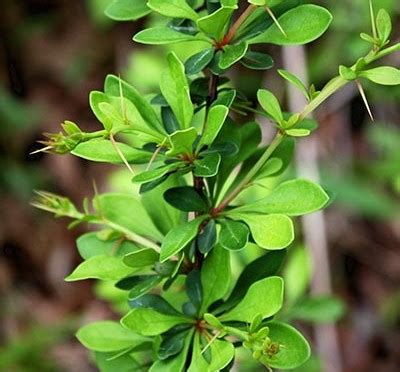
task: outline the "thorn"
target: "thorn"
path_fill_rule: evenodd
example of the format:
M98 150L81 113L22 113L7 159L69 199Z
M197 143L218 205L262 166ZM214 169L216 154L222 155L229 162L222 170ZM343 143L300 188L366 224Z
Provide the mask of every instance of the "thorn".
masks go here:
M128 169L133 175L135 174L132 168L119 148L112 134L110 134L110 139L111 141L113 146L123 162Z
M285 32L277 19L270 8L267 6L265 6L265 9L270 16L281 32L286 38L287 36L286 32Z
M368 112L370 117L373 122L374 120L374 116L373 118L372 112L370 107L364 90L361 84L358 80L355 80L357 87L363 100Z
M47 151L53 149L53 146L46 146L46 147L30 152L29 155L32 155L43 152L49 152Z
M216 339L221 333L221 331L218 331L210 340L206 346L205 346L201 352L202 355L210 346Z
M123 93L122 88L122 81L119 74L119 89L121 104L121 111L123 118L123 119L126 124L128 124L127 119L126 112L126 108L125 106Z
M165 143L166 139L166 137L165 137L161 144L160 144L153 154L146 168L146 171L148 171L153 163L157 156L160 152L162 148Z

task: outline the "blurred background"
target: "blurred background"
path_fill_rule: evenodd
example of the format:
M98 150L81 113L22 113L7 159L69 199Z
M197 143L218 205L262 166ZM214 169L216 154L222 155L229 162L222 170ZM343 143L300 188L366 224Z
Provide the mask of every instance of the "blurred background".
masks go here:
M34 189L43 189L68 196L80 206L84 196L93 195L93 179L101 191L120 188L123 176L116 167L90 163L69 155L57 156L40 153L32 155L43 132L58 132L64 119L75 121L86 131L98 130L99 126L88 105L88 95L91 90L101 89L106 73L119 74L145 93L157 91L160 71L165 64L166 47L152 48L134 44L131 38L144 25L157 19L118 23L106 18L103 12L112 0L3 0L0 15L0 251L0 371L95 371L87 352L73 336L80 323L119 316L118 298L113 298L113 306L104 300L114 296L107 288L88 282L66 283L62 280L80 261L75 244L76 238L85 231L85 227L67 230L68 222L32 208L29 204ZM364 84L376 121L372 123L355 88L350 86L332 98L318 113L320 128L316 134L321 182L326 188L335 192L335 200L324 216L333 294L342 300L345 310L335 313L338 345L343 371L364 371L395 372L400 368L400 88ZM310 80L319 88L336 74L339 64L352 64L369 46L359 38L359 32L370 32L368 0L327 0L319 2L333 13L334 21L326 36L306 48ZM238 66L230 76L250 98L262 83L285 99L285 86L274 69L261 74ZM400 40L400 3L396 0L381 0L374 3L390 12L394 25L393 41ZM303 371L324 371L317 355ZM277 47L266 50L275 58L276 67L281 68L284 62ZM183 45L173 48L183 60L195 50ZM400 68L400 57L398 53L385 62ZM308 273L306 283L297 296L303 296L312 274ZM292 267L303 260L292 256ZM311 326L305 324L304 329L313 337ZM262 370L249 366L245 371ZM297 276L294 268L289 275Z

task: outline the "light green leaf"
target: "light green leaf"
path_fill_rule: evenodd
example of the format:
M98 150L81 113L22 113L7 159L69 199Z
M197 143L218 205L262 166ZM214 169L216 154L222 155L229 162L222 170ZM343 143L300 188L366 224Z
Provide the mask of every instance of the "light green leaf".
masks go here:
M228 107L221 105L217 105L211 107L207 116L206 123L204 127L204 131L196 150L200 150L204 146L208 146L212 144L216 138L222 127L228 115L229 111Z
M221 227L219 236L218 243L222 248L235 251L243 249L246 245L248 241L249 235L249 230L247 226L243 223L238 221L234 221L226 219L218 221Z
M111 102L111 98L106 95L105 93L97 91L92 91L89 96L89 100L90 106L97 119L102 123L104 127L107 131L111 131L112 127L113 127L113 123L112 119L107 116L99 107L100 103L104 103L105 102L109 103Z
M152 249L148 248L139 250L136 251L128 254L124 256L123 260L124 264L130 267L137 268L152 265L159 260L159 254Z
M286 324L274 321L266 323L269 329L269 333L268 336L272 342L279 345L279 351L274 355L270 357L267 355L262 356L259 361L270 367L280 369L292 369L298 367L308 360L310 356L310 347L306 339L294 328Z
M146 5L147 0L115 0L106 8L105 13L108 17L114 20L121 21L125 21L136 20L143 17L152 11Z
M159 241L163 240L163 236L155 226L143 206L138 199L131 195L120 193L110 193L108 194L103 194L97 197L96 198L96 204L104 219L110 227L114 227L121 232L124 230L130 231L137 234L151 237Z
M360 76L368 79L375 83L382 85L400 85L400 69L388 66L381 66L383 67L378 67L360 72L359 75Z
M242 42L238 44L227 45L223 48L223 52L220 57L219 62L219 67L222 69L227 69L237 62L246 54L248 47L248 46L247 42Z
M264 318L272 316L278 312L281 309L283 301L283 280L279 277L269 277L256 282L251 285L243 299L231 310L219 317L219 320L224 321L240 321L250 323L256 315L260 314Z
M227 28L230 19L233 13L237 6L233 6L229 7L223 6L217 10L213 13L205 16L197 20L197 27L207 35L213 38L218 41L223 37Z
M139 334L146 336L155 336L160 334L166 331L179 324L185 323L189 323L191 320L182 316L178 316L163 314L149 308L138 308L132 310L121 319L121 324L125 327Z
M149 8L165 16L175 18L181 18L190 19L196 21L198 17L197 13L191 8L185 0L167 0L169 1L161 0L149 0L147 4Z
M309 98L309 93L307 88L301 80L296 76L288 71L282 69L278 69L278 73L286 80L296 86L303 94L308 100Z
M145 44L156 45L170 44L183 42L188 41L197 41L200 39L192 35L179 32L165 26L160 26L146 29L141 31L134 36L133 40L139 43Z
M231 361L235 355L235 349L232 343L228 341L220 340L217 339L212 342L210 346L211 352L211 361L207 371L211 372L223 370Z
M193 154L193 145L196 140L198 135L196 130L194 127L190 127L190 128L177 131L170 135L169 138L171 146L171 149L166 152L167 156L174 156L182 154Z
M80 342L87 348L94 351L106 352L118 351L136 346L148 340L147 339L121 326L118 322L105 320L107 321L100 321L86 325L79 329L76 336Z
M260 89L257 94L258 100L261 106L265 112L269 115L280 125L283 121L283 116L281 108L279 102L273 93L268 90L264 89Z
M289 129L285 131L286 134L293 137L305 137L309 135L310 135L311 131L307 129L299 128L295 128L293 129Z
M106 255L99 255L90 258L79 265L70 275L65 278L65 281L69 282L87 279L116 280L118 280L132 273L132 269L124 264L121 257L112 256Z
M280 171L283 167L283 163L282 159L273 157L266 162L260 170L255 177L255 179L261 179L269 177L275 174Z
M189 87L185 73L184 66L175 54L172 52L167 55L168 67L162 74L160 84L161 91L164 97L170 106L182 128L183 129L189 128L192 120L194 109L190 97Z
M376 22L376 24L378 36L380 40L383 44L387 42L391 34L392 30L392 24L391 19L389 14L386 10L382 9L380 9L377 15Z
M215 176L218 172L219 167L221 160L221 155L218 153L211 153L204 156L204 157L200 159L196 159L193 164L194 164L195 168L194 169L194 175L197 177L211 177Z
M285 32L286 37L281 31L275 23L269 27L266 31L249 40L250 44L259 43L270 43L280 45L292 45L305 44L315 40L325 32L329 26L332 20L332 16L325 8L315 5L308 4L298 6L288 11L278 18L279 23Z
M200 216L193 220L180 225L169 231L163 240L161 248L160 259L161 262L165 262L171 257L180 252L188 244L195 238L198 233L199 228L201 223L208 217L204 215Z
M111 163L114 164L121 164L123 162L115 147L116 145L129 163L142 164L148 162L151 158L152 154L147 151L137 149L123 143L116 142L115 146L110 140L104 139L95 139L78 144L71 153L74 155L90 161Z
M230 264L230 252L220 247L216 246L207 257L203 265L201 272L201 280L203 291L203 301L200 310L200 314L204 313L213 302L224 297L229 289L231 277Z
M187 371L188 372L201 372L208 371L209 364L205 359L202 352L202 347L200 343L200 337L201 337L200 333L196 333L194 337L193 348L192 356L190 365Z
M314 212L324 207L329 200L329 197L321 187L313 182L305 179L296 179L288 181L282 183L277 187L266 197L257 201L235 209L232 211L243 213L243 212L269 214L270 213L282 213L291 216L298 216Z

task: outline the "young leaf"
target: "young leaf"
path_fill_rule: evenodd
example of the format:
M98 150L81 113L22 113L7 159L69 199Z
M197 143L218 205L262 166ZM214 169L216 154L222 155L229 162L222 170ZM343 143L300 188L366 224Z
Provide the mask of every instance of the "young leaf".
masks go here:
M282 69L278 69L278 73L285 79L289 82L296 86L303 94L307 99L310 99L308 90L307 88L301 80L296 76L288 71Z
M147 163L151 158L152 154L147 151L137 149L123 143L115 142L115 145L110 140L102 139L96 139L84 142L77 145L70 153L74 155L90 161L111 163L114 164L119 164L124 163L115 147L116 145L120 151L129 163L142 164Z
M193 105L190 98L189 86L185 75L184 66L175 54L172 51L167 57L168 67L161 76L160 87L163 95L169 104L182 128L183 129L189 128L193 115Z
M139 334L146 336L155 336L167 331L178 324L189 323L191 320L182 316L178 316L163 314L148 308L138 308L132 310L121 319L121 324L125 327Z
M230 218L241 220L249 226L252 236L255 241L260 247L271 250L280 249L285 248L293 242L294 238L294 232L293 223L291 219L285 215L281 214L273 214L265 215L245 213L235 213L237 212L228 214Z
M291 369L301 366L310 356L310 347L306 339L295 328L280 322L272 321L267 323L269 330L268 337L272 340L270 341L279 345L279 351L272 356L264 355L258 360L269 367L280 369Z
M64 280L68 282L89 279L114 280L118 280L132 273L133 269L123 264L122 257L118 257L106 255L99 255L91 258L83 262L69 275Z
M293 129L289 129L285 131L286 134L293 137L305 137L310 135L310 130L306 129L299 128L295 128Z
M250 323L256 315L261 314L264 319L277 313L281 309L283 301L283 280L279 277L270 277L261 280L251 285L243 299L231 310L219 317L219 320L226 322L227 321L240 321Z
M258 70L264 70L272 68L274 64L274 62L272 58L269 54L251 51L248 50L245 55L240 61L241 64L248 68Z
M246 53L248 46L247 42L242 42L238 44L230 44L225 46L219 60L219 67L222 69L226 69L230 67L241 59Z
M203 300L200 311L200 315L204 313L212 303L224 297L228 290L230 285L231 274L230 267L230 253L226 250L216 246L207 257L203 265L201 272L201 280L203 291Z
M216 243L217 235L216 225L214 220L210 220L200 233L197 238L197 246L200 252L204 254L205 254L211 251Z
M260 104L266 113L272 117L279 125L283 122L283 116L279 102L272 92L269 91L265 89L260 89L259 91L258 89L257 97Z
M160 261L163 262L167 261L168 259L178 253L188 245L195 237L198 233L199 228L201 223L208 217L204 215L198 217L191 221L178 226L171 230L169 232L165 237L162 242L160 257Z
M197 138L197 132L194 127L190 127L190 128L182 130L177 131L170 135L169 138L171 145L171 149L167 153L168 156L174 156L182 154L192 154L193 150L193 145Z
M118 351L136 346L148 340L145 338L121 326L118 322L105 320L107 321L100 321L86 325L80 328L77 333L76 336L80 342L87 348L94 351L107 352Z
M164 192L164 198L169 204L178 209L182 211L189 212L194 211L198 212L203 211L208 207L205 200L193 187L185 186L181 187L175 187L168 190Z
M124 264L130 267L137 268L139 268L152 265L159 260L159 254L152 249L148 248L145 248L128 254L124 256L123 260Z
M325 8L315 5L308 4L298 6L288 11L278 18L279 23L285 32L285 36L275 23L262 33L249 40L249 44L262 43L269 43L279 45L295 45L308 43L320 37L328 28L332 20L332 15Z
M169 27L163 26L145 29L139 32L133 37L133 40L139 43L153 45L158 45L178 43L188 41L198 41L199 39L192 35L179 32L174 30Z
M377 15L376 22L376 24L378 36L382 44L384 44L388 41L392 31L392 24L390 16L386 10L382 9L380 9Z
M185 73L188 75L194 75L199 73L204 69L206 68L213 58L214 54L214 48L209 48L201 51L193 55L189 58L186 61L184 65L185 67Z
M221 105L216 105L211 107L207 116L206 123L204 127L204 131L201 137L198 145L196 150L200 150L204 146L208 146L212 144L218 135L228 115L229 111L228 107Z
M388 66L382 66L371 69L359 72L359 76L366 78L375 83L382 85L400 85L400 69Z
M105 13L108 17L114 20L121 21L127 21L136 20L143 17L152 11L146 6L146 0L136 0L132 2L132 0L113 0L110 5L106 8Z
M196 159L193 164L194 164L195 168L194 169L194 175L197 177L204 177L206 178L215 176L218 172L219 167L221 160L221 155L218 153L209 153L211 154L206 154L203 158L199 159Z
M227 7L228 6L223 6L217 10L213 13L205 16L197 20L197 25L199 29L207 35L218 41L223 37L227 27L230 19L233 13L237 6Z
M225 219L223 220L219 220L218 223L220 224L221 228L219 236L218 243L222 248L229 250L235 251L243 249L246 245L248 241L249 233L250 233L248 227L242 222Z
M265 214L272 213L282 213L291 216L298 216L314 212L324 207L329 200L329 197L321 187L311 181L303 179L298 179L294 180L288 181L282 183L277 187L266 197L253 203L237 208L231 211L243 213L244 212Z
M194 20L195 22L198 17L197 13L187 4L186 0L167 0L169 1L161 0L149 0L147 4L149 8L165 16L175 18L182 18Z

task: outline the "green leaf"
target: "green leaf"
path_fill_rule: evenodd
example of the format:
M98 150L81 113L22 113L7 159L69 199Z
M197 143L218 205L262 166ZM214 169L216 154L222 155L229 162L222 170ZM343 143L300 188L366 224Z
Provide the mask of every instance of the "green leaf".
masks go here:
M161 91L164 97L170 106L182 128L183 129L189 128L193 115L193 105L190 98L190 92L189 87L185 73L184 65L182 63L175 54L172 52L167 55L168 68L163 73L161 77L160 84Z
M102 372L112 372L116 371L121 372L136 372L140 366L140 365L134 358L127 354L124 354L115 359L115 352L104 353L98 352L94 352L94 357L97 368Z
M210 346L211 352L211 361L207 371L219 371L224 369L231 361L235 355L235 349L232 343L228 341L220 340L217 339L212 342Z
M159 167L139 173L132 178L132 182L138 183L140 184L150 182L158 179L167 174L172 173L179 169L181 166L182 168L182 163L178 162L174 162L166 165L163 165Z
M309 92L307 88L301 80L296 76L288 71L282 69L278 69L278 73L286 80L291 83L299 89L308 100L309 98Z
M272 157L266 162L260 170L255 177L256 181L258 179L263 179L274 175L280 171L283 167L283 163L282 159L274 157Z
M198 41L199 39L192 35L179 32L165 26L160 26L146 29L139 32L134 36L133 40L139 43L145 44L156 45L170 44L183 42L190 41Z
M244 221L249 227L253 238L260 247L271 250L285 248L293 242L294 238L294 232L293 223L291 219L285 215L281 214L275 214L263 215L257 214L229 212L228 216L232 218Z
M180 313L165 300L165 299L158 295L152 294L145 294L139 298L129 301L129 305L133 308L150 308L160 313L171 315L179 315Z
M111 102L110 97L108 97L105 93L97 91L91 91L89 97L89 101L91 109L95 115L98 120L102 123L104 127L107 131L111 131L112 127L113 127L113 123L112 119L107 116L100 108L100 104L105 102L109 103Z
M256 315L260 314L264 318L272 316L278 312L281 309L283 301L283 280L279 277L269 277L256 282L251 285L243 299L231 310L219 317L219 320L224 321L240 321L250 323Z
M248 241L249 233L250 233L248 227L242 222L225 219L223 220L219 220L218 223L220 224L221 228L219 235L218 244L223 248L229 250L235 251L243 249L246 245Z
M223 48L223 52L219 60L219 67L222 69L226 69L230 67L237 62L245 55L247 51L248 45L246 42L242 42L238 44L227 45Z
M201 272L201 279L203 291L203 302L200 310L200 314L204 313L212 303L224 297L229 289L231 277L230 264L230 252L217 246L216 246L207 257L204 262Z
M322 295L317 297L307 298L299 302L290 310L289 315L290 319L300 320L320 324L333 323L342 317L345 311L345 307L343 303L340 299L330 296Z
M94 351L107 352L118 351L136 346L148 340L147 339L132 332L121 326L118 322L105 320L107 321L100 321L88 324L80 328L77 333L76 336L80 342L87 348Z
M218 153L209 153L211 154L206 154L204 157L200 159L196 159L193 163L195 167L194 170L194 175L197 177L211 177L215 176L218 172L219 167L221 160L221 155Z
M130 101L135 107L146 124L159 132L163 134L165 133L160 122L156 113L148 101L144 98L142 94L131 85L126 82L118 77L114 75L107 75L105 82L105 94L120 98L122 91L122 96ZM137 124L137 119L134 125L135 127Z
M182 316L178 316L163 314L151 309L147 308L138 308L132 310L121 319L121 324L125 327L139 334L147 336L155 336L167 331L173 327L179 324L185 323L189 323L191 320Z
M353 69L343 65L340 65L339 68L339 73L342 78L349 81L353 81L357 79L357 74Z
M189 331L188 330L180 331L176 331L173 329L163 335L162 341L158 349L157 353L158 359L165 360L179 353L183 349L185 342L187 336Z
M258 100L261 106L265 112L269 115L280 125L283 121L283 116L281 108L279 102L273 93L265 89L260 89L257 94Z
M200 233L197 238L197 246L200 252L204 254L205 254L211 251L215 245L217 237L217 233L215 221L214 220L210 220Z
M194 335L193 349L191 361L189 368L188 367L187 372L201 372L208 371L209 364L205 359L202 352L202 346L200 342L201 337L200 333L196 332L195 337Z
M165 262L171 257L178 253L195 238L198 233L200 224L208 217L204 215L200 216L193 220L180 225L169 231L169 232L165 237L162 243L161 250L160 258L161 262Z
M227 28L229 20L230 20L233 13L237 6L233 6L229 7L227 6L223 6L217 10L213 13L198 19L197 24L198 28L207 35L218 41L223 37Z
M95 139L89 141L83 142L77 145L70 153L74 155L90 161L111 163L114 164L121 164L123 161L120 156L115 147L116 146L124 156L126 160L130 163L142 164L148 162L151 158L152 154L150 152L137 149L123 143L117 142L114 145L110 140L102 139Z
M146 294L151 290L157 286L159 284L160 284L163 279L163 277L159 275L144 275L142 276L138 276L132 277L132 279L137 279L135 284L131 287L128 295L128 299L130 300L134 300Z
M390 16L386 10L382 9L380 9L377 15L376 21L376 25L378 36L382 44L386 43L388 41L392 31L392 24Z
M190 19L196 21L198 17L197 13L191 8L185 0L167 0L169 1L161 0L148 0L148 7L157 12L165 16L175 18L181 18Z
M201 284L200 271L195 269L190 272L186 277L186 292L191 302L195 307L197 309L200 307L202 300L203 295L202 288Z
M279 344L279 351L271 357L267 355L262 356L259 361L270 367L280 369L290 369L298 367L304 363L310 356L310 347L306 339L294 328L286 324L274 321L266 323L269 329L269 333L268 336L273 343Z
M375 83L382 85L400 85L400 69L388 66L383 66L359 72L359 76L366 78Z
M225 304L221 306L221 309L229 309L241 300L252 284L264 278L278 274L281 267L286 256L286 251L282 250L280 251L271 251L249 263L243 270L238 279L235 286ZM220 311L219 307L218 311Z
M153 223L140 201L132 195L120 193L110 193L108 194L103 194L97 197L96 198L96 203L103 219L105 220L110 227L115 228L120 232L132 232L141 235L152 237L159 241L163 240L163 235L158 230ZM132 211L136 211L133 214Z
M209 48L201 51L195 54L186 60L185 65L184 63L185 69L185 73L188 75L194 75L199 73L204 69L206 68L213 58L214 54L214 48Z
M196 140L198 135L196 129L193 127L186 129L177 131L170 135L169 138L171 145L171 149L167 153L168 156L174 156L182 154L192 154L193 150L193 145Z
M314 212L324 207L329 200L328 196L320 186L308 180L302 179L297 179L284 182L277 187L266 197L253 203L237 208L231 211L243 213L244 212L265 214L272 213L282 213L291 216L298 216Z
M125 21L136 20L143 17L152 11L146 5L147 0L134 0L136 1L128 0L113 0L110 5L106 8L105 13L108 17L114 20L121 21Z
M211 107L208 113L206 123L204 127L204 131L201 137L198 145L196 150L200 150L204 146L210 146L214 142L224 123L228 115L229 111L228 107L221 105L216 105Z
M128 254L124 256L123 260L124 264L130 267L137 268L139 268L152 265L159 260L159 254L152 249L146 248L145 248Z
M83 262L69 275L64 280L68 282L89 279L114 280L118 280L132 273L132 269L124 264L121 257L112 256L106 255L100 255L90 258Z
M332 16L325 8L310 4L298 6L288 11L278 18L279 23L285 32L286 36L282 34L281 30L277 26L276 24L271 25L267 30L260 34L249 40L250 44L259 43L269 43L279 45L295 45L308 43L320 37L328 28L332 20Z
M197 212L204 211L207 207L206 201L204 199L195 189L194 187L184 186L180 187L175 187L167 190L164 194L164 198L169 204L178 209L187 212L195 211Z
M192 341L193 331L189 331L186 337L183 349L181 351L179 354L171 358L164 360L158 360L150 367L149 372L184 372L187 358L188 351Z
M293 137L305 137L311 134L310 130L306 129L298 128L294 128L296 129L289 129L285 131L286 134Z
M272 57L268 54L264 53L256 52L248 50L243 58L240 60L241 64L248 68L258 70L263 70L272 68L274 64Z
M131 242L126 240L120 243L117 239L109 240L101 240L98 236L98 232L91 232L83 235L78 238L76 242L78 250L83 259L88 259L95 256L102 255L114 255L123 256L138 249L136 245Z

